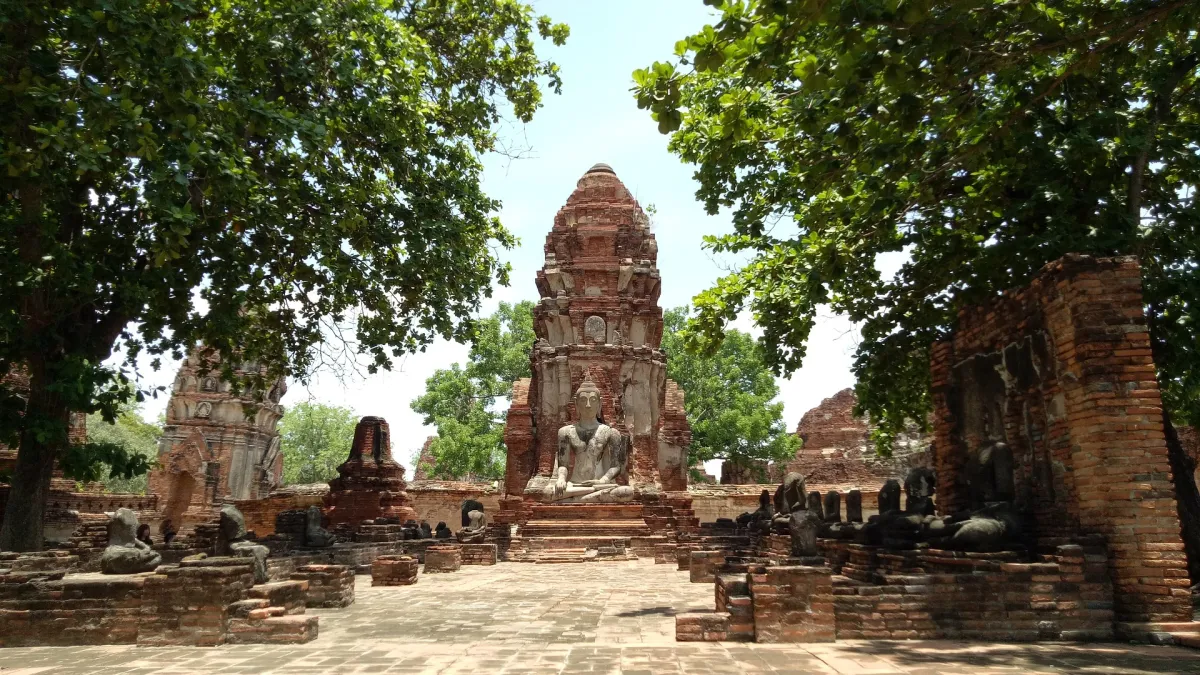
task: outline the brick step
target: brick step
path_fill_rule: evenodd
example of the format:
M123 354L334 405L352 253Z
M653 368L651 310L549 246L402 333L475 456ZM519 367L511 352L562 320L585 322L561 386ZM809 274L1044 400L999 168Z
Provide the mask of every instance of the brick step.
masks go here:
M549 536L545 537L530 537L525 540L525 551L564 550L581 550L616 547L621 548L630 548L630 542L627 538L606 536Z
M313 641L318 637L318 617L297 615L273 615L263 618L255 617L235 618L230 621L227 642L234 644L301 644ZM252 610L258 612L264 610Z
M592 504L540 505L532 507L530 520L544 520L555 519L592 521L599 520L641 520L643 516L643 505L636 504Z
M254 585L248 591L249 598L263 600L271 607L283 607L287 614L297 615L305 613L309 583L303 580L288 580Z
M548 536L610 536L625 537L650 535L650 529L643 520L611 520L597 521L560 519L562 520L531 520L520 529L523 537Z

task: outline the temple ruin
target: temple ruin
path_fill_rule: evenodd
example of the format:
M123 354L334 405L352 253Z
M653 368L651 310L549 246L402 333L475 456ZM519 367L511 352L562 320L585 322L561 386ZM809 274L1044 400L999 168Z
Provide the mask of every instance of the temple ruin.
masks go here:
M504 496L496 522L501 528L514 525L513 544L529 558L590 556L617 543L629 555L636 549L646 552L673 527L685 524L691 517L687 493L687 447L690 437L680 388L666 377L666 358L659 347L663 327L656 242L644 212L609 166L599 163L586 172L556 216L544 247L545 263L535 279L540 299L534 311L535 344L530 358L532 377L515 383L504 436L508 452Z
M201 349L195 349L183 362L173 384L160 445L157 468L150 473L148 491L159 496L162 521L169 519L177 530L183 531L212 518L226 500L250 500L264 498L281 484L283 461L276 427L284 411L278 402L286 392L286 382L280 377L267 392L235 391L231 383L222 379L216 357ZM233 372L239 378L266 372L254 363L239 363Z

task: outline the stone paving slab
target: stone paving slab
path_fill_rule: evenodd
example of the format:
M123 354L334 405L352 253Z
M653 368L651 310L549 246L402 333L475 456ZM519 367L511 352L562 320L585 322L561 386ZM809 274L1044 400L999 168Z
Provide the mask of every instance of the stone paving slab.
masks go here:
M491 567L465 567L457 573L423 576L413 586L371 587L368 576L356 578L356 603L347 609L308 610L321 617L320 638L306 645L230 645L214 648L110 646L0 649L0 674L83 673L146 675L193 673L459 673L572 675L586 673L736 675L759 673L902 673L921 674L1086 672L1091 673L1200 673L1200 652L1184 648L1110 644L986 644L945 641L844 641L832 644L778 645L731 643L675 643L674 614L712 609L715 591L711 584L691 584L675 566L638 562L549 565L501 564Z

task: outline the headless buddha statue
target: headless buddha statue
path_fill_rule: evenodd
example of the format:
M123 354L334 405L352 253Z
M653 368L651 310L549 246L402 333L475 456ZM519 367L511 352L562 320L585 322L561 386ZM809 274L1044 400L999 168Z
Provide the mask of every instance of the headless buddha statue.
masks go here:
M540 501L558 503L595 503L631 501L635 495L634 487L618 484L617 479L626 470L627 456L624 440L619 432L603 423L600 417L600 391L591 380L585 378L575 395L577 422L559 428L555 462L550 476L534 476L527 485L524 493Z

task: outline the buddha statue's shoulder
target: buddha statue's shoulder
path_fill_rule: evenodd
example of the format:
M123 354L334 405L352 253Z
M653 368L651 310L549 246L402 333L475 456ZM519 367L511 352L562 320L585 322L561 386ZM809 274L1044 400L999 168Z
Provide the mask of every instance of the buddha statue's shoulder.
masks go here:
M597 429L595 436L598 438L607 440L613 438L620 439L620 432L605 424L601 423Z

